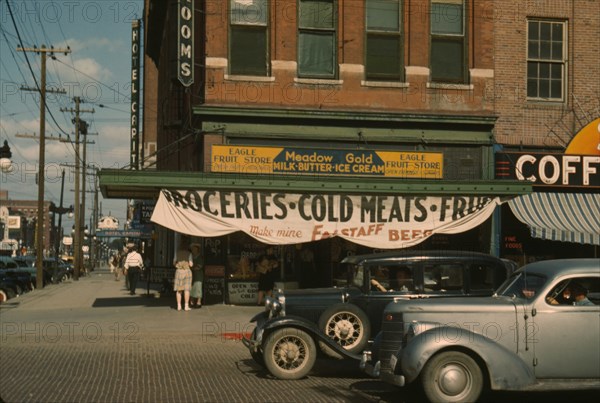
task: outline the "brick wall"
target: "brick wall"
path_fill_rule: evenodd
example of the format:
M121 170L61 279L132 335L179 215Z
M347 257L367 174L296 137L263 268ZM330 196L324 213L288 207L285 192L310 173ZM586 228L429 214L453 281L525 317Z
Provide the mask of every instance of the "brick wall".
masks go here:
M494 1L493 13L495 40L495 70L496 85L493 96L496 111L499 116L495 130L496 139L499 143L529 147L556 148L561 149L582 126L600 115L599 97L600 91L600 64L598 60L598 51L600 47L600 2L596 0L565 0L561 1L545 0L528 1L516 0ZM559 103L526 101L527 20L530 16L567 21L568 51L566 100Z
M304 108L383 111L388 112L411 112L471 114L493 114L493 103L488 98L493 82L493 21L488 15L494 0L478 0L468 5L467 34L469 38L469 60L468 65L471 70L469 85L431 86L429 82L429 2L422 0L405 1L404 20L406 79L404 83L366 83L364 77L365 2L361 0L341 0L337 2L338 22L338 55L339 77L335 80L300 80L296 79L297 41L296 0L275 0L270 3L270 54L272 70L272 79L228 76L228 10L226 1L214 1L207 3L206 74L206 102L210 104L264 106Z

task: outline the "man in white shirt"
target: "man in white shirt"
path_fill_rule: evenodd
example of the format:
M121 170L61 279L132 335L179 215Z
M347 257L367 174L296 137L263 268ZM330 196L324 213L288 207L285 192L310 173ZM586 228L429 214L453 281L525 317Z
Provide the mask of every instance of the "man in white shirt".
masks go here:
M143 257L137 252L137 248L135 244L131 243L127 245L128 253L125 260L124 267L127 272L127 276L129 281L129 285L130 295L135 295L136 286L140 276L141 272L144 268Z

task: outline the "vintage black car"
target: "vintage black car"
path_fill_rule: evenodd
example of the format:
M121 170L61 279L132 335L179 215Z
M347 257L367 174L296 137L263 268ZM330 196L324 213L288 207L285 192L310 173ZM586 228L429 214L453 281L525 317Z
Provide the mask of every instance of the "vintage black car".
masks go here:
M37 280L37 270L35 267L35 257L26 257L20 256L13 259L18 265L20 270L28 272L30 274L32 281L35 287ZM43 270L43 286L45 286L52 283L52 276L47 270Z
M489 296L505 280L512 270L512 266L493 256L474 252L446 251L397 251L347 257L341 263L347 278L338 281L339 287L329 288L277 291L273 297L266 300L265 311L250 320L257 323L250 339L243 340L256 361L265 365L272 374L281 379L297 379L306 375L314 364L318 351L330 357L360 360L360 355L373 335L379 333L383 308L395 298L408 299L457 296Z
M20 295L26 292L34 289L34 283L30 274L26 271L21 269L17 263L10 257L4 256L0 256L0 277L5 283L7 282L13 285L16 295Z
M510 391L547 390L600 389L600 259L563 259L531 263L516 271L492 296L477 298L461 298L396 302L391 303L385 308L382 332L369 351L364 351L361 367L368 373L397 386L421 385L429 402L475 402L485 389Z
M16 288L17 288L15 283L12 279L8 278L3 278L0 274L0 304L4 302L17 296Z

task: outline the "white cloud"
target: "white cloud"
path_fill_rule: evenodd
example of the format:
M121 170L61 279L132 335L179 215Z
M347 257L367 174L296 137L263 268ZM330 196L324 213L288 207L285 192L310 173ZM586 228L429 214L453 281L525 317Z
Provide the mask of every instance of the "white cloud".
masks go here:
M78 87L82 88L87 84L97 82L108 82L113 76L111 70L103 66L93 58L81 58L79 59L74 57L72 60L67 60L53 61L49 62L49 71L51 78L58 77L67 91L76 89Z
M105 51L115 53L126 51L127 49L124 42L120 40L113 40L103 37L91 37L93 38L79 39L71 38L56 47L66 48L69 47L74 53L92 50L97 51Z

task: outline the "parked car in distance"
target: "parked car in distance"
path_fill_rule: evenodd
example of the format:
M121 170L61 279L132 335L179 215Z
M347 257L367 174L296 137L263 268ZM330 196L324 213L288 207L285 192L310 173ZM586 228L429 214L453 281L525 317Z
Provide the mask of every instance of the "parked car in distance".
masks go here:
M66 280L70 278L69 268L63 261L59 259L49 258L43 258L43 267L50 275L53 283L59 283ZM35 268L35 262L34 265Z
M12 257L4 256L0 256L0 276L4 279L10 279L14 286L16 294L20 295L25 292L30 291L34 289L34 280L29 272L22 269L16 261Z
M364 351L361 365L367 372L397 386L420 384L430 402L476 402L484 389L514 391L576 389L600 389L600 259L567 259L543 261L529 264L518 270L491 297L401 301L396 299L384 309L382 329L378 342L372 346L374 351Z
M18 295L15 290L16 288L14 282L10 278L4 279L0 274L0 304L4 302L17 296Z
M379 332L383 310L388 303L395 299L405 300L442 297L479 296L489 296L510 274L510 266L498 258L477 252L447 251L396 251L347 257L341 262L346 277L337 281L344 286L329 288L277 291L273 298L267 298L264 311L250 320L257 323L250 339L243 339L253 358L258 362L265 365L274 376L284 379L297 379L306 375L314 364L317 352L333 358L348 358L359 360L371 337Z
M43 261L44 285L51 283L55 284L66 280L71 277L72 272L68 264L61 259L48 258L44 258ZM24 256L14 258L20 265L27 265L31 273L37 273L36 262L36 256Z
M0 269L15 269L19 268L19 264L11 257L7 256L1 256L0 254Z

